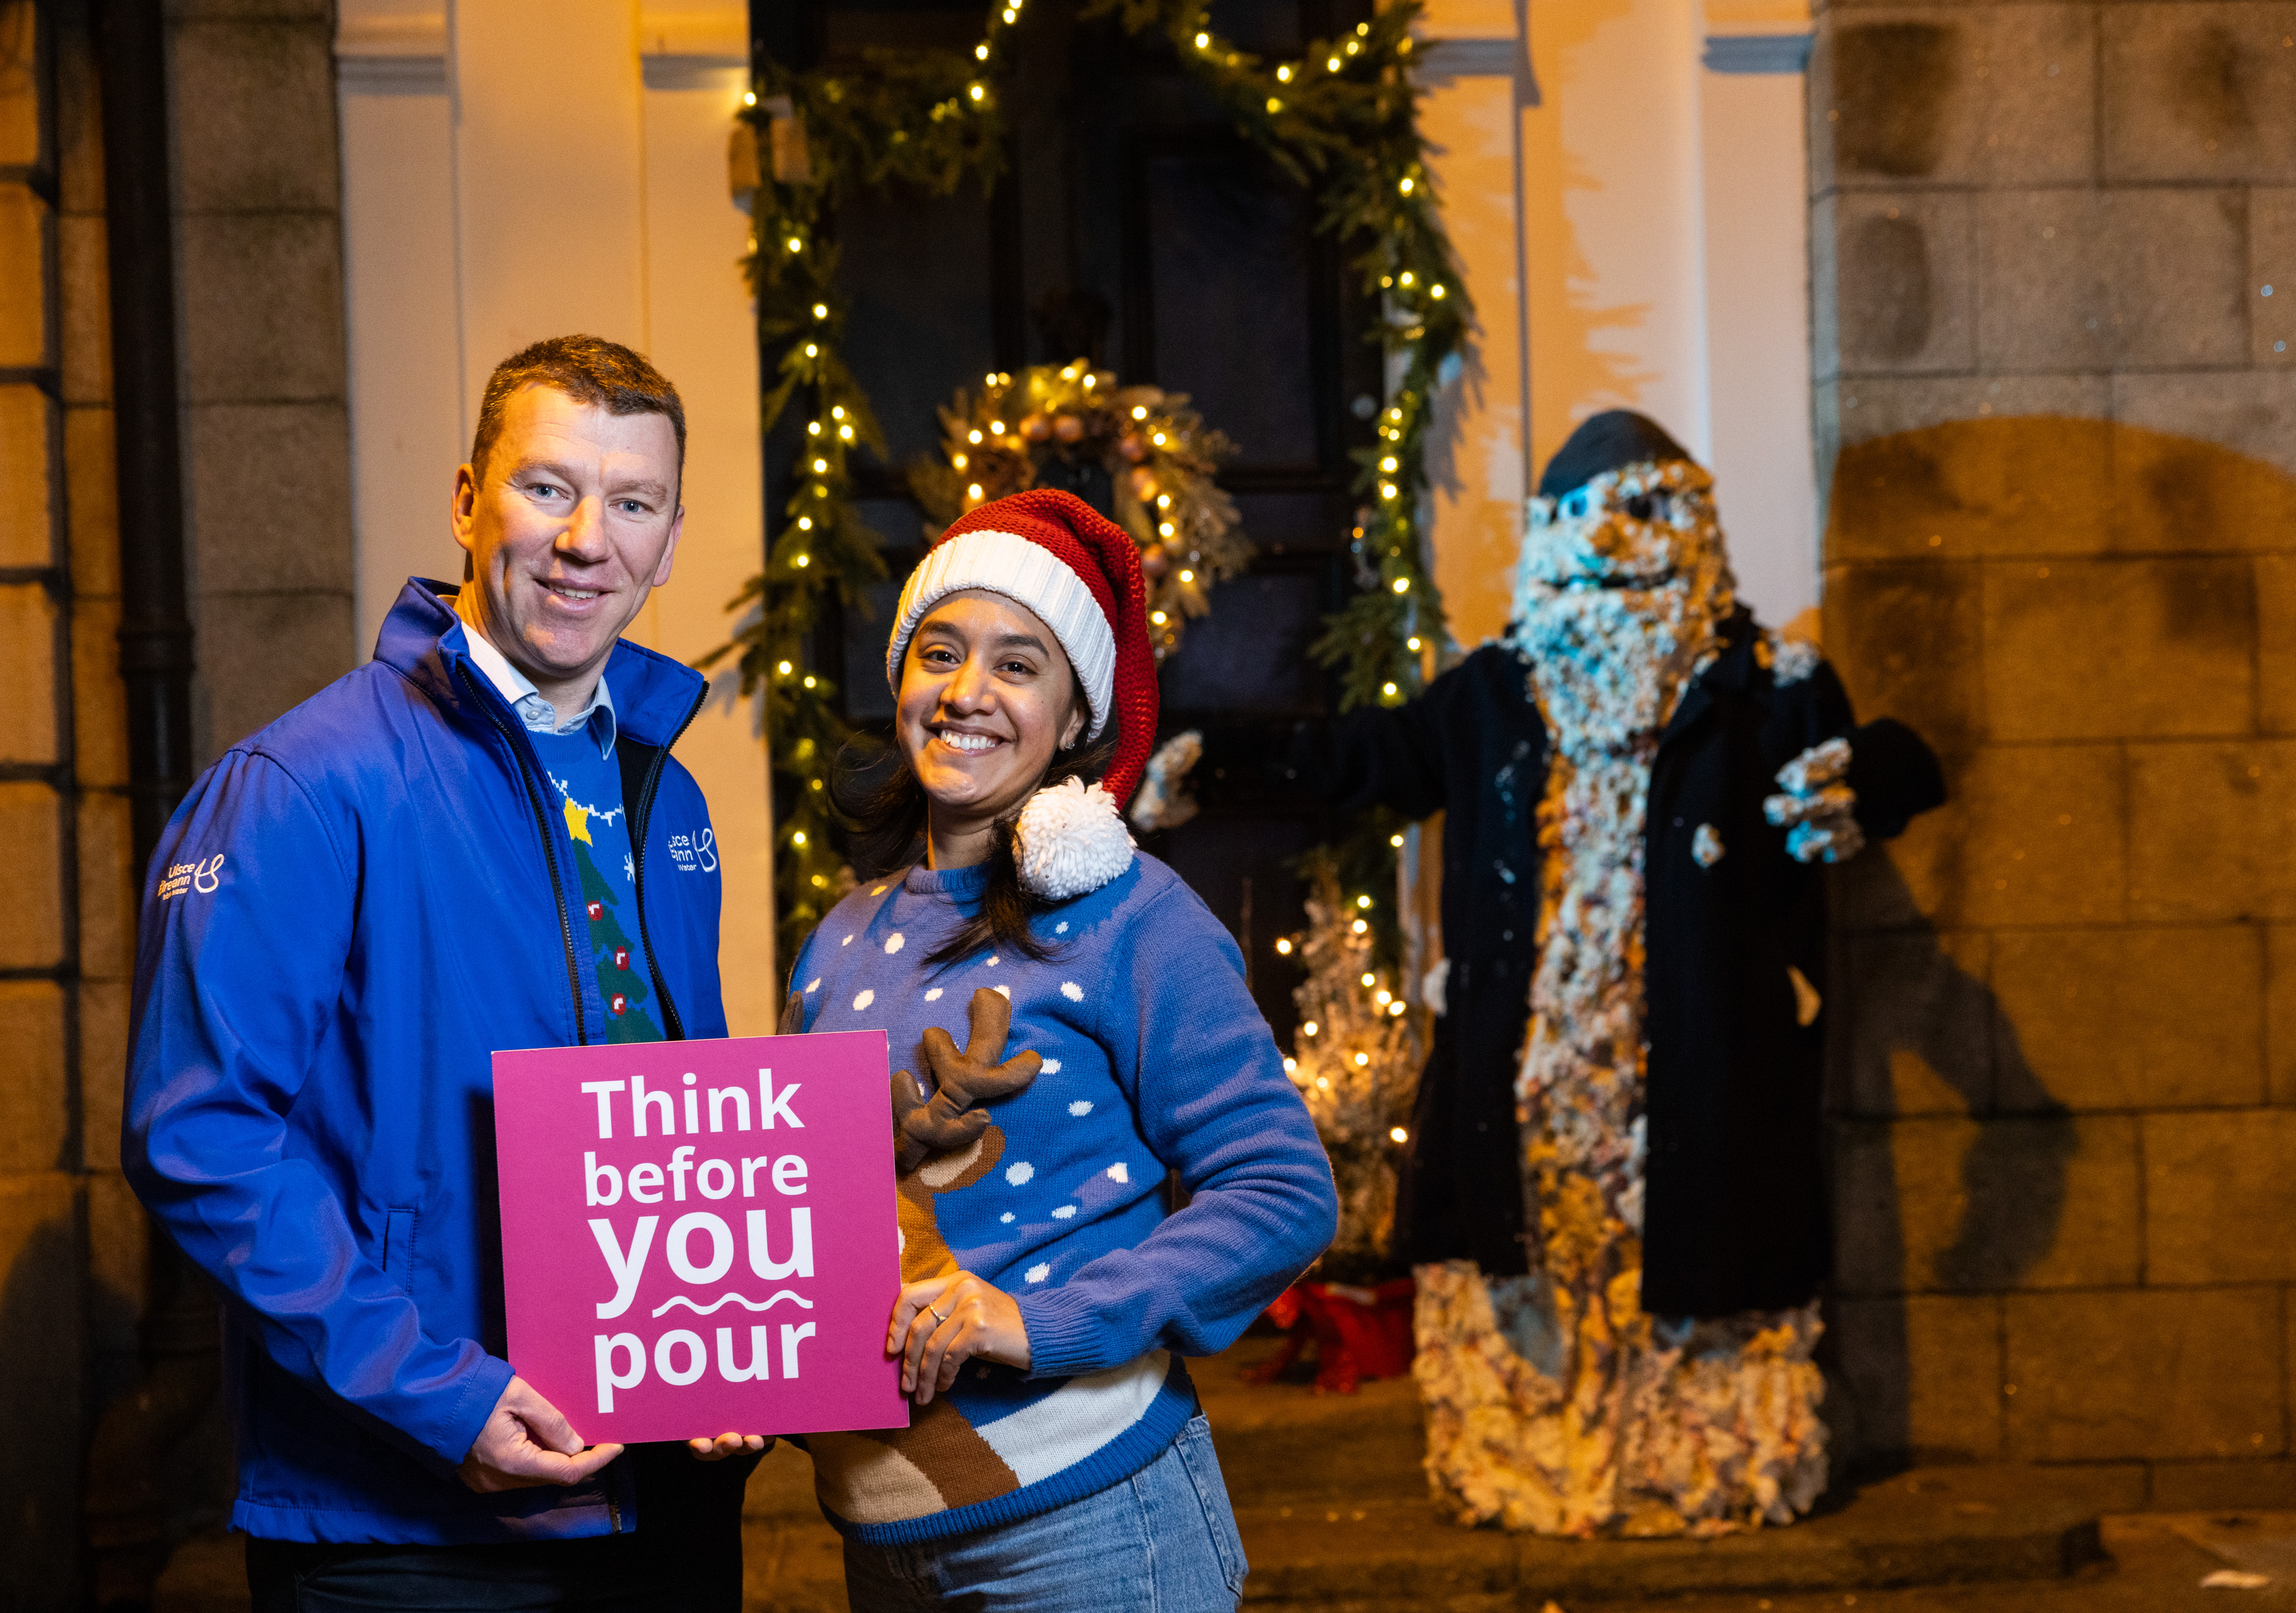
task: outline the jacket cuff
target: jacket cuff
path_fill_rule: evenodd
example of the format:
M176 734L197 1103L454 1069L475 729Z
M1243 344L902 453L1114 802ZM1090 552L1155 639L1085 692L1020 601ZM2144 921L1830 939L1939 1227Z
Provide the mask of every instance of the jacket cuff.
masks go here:
M451 1470L460 1468L515 1372L508 1361L485 1354L463 1381L451 1411L443 1419L436 1438L422 1441Z

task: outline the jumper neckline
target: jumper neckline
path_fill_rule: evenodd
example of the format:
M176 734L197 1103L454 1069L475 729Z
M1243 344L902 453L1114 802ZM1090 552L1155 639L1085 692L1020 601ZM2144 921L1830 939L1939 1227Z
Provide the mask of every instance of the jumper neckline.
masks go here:
M979 896L985 891L990 871L990 864L987 861L958 869L941 871L932 870L921 861L908 871L904 880L904 888L914 895L939 895L960 898Z

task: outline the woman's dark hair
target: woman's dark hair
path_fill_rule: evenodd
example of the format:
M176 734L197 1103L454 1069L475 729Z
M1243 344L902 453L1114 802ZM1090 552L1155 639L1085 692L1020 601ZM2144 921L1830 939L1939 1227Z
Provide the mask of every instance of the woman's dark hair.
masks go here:
M832 766L831 801L844 821L855 872L864 881L906 869L923 857L929 801L897 738L890 741L858 733L844 743ZM954 962L993 943L1042 962L1055 950L1031 933L1029 920L1050 905L1021 884L1014 852L1013 823L1002 819L993 826L988 881L980 911L965 927L923 960L931 966ZM1090 785L1099 780L1116 755L1120 721L1112 711L1100 737L1055 752L1034 790L1077 778ZM1072 691L1077 708L1090 710L1079 680Z

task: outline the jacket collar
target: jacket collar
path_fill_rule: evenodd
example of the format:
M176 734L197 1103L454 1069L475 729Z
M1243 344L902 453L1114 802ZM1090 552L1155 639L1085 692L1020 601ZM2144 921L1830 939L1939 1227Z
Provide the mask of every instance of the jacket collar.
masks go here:
M485 699L499 700L491 683L463 648L449 648L440 643L458 621L452 602L459 592L459 585L411 577L386 618L378 637L374 658L394 667L444 708L471 713L472 684L456 675L456 662L465 666ZM604 671L612 681L618 727L622 735L648 746L665 747L676 735L708 685L701 675L679 662L624 639L616 644Z
M1685 693L1660 738L1661 746L1697 720L1711 704L1717 689L1741 694L1751 685L1756 667L1755 646L1759 635L1750 610L1739 605L1720 625L1718 631L1722 644L1716 656Z

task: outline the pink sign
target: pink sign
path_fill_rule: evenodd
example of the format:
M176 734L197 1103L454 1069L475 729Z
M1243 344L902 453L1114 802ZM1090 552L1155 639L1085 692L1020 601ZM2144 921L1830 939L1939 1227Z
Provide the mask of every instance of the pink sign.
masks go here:
M900 1280L886 1038L879 1031L496 1052L493 1068L510 1362L594 1443L682 1439L725 1433L783 1434L906 1426L909 1411L882 1345Z

